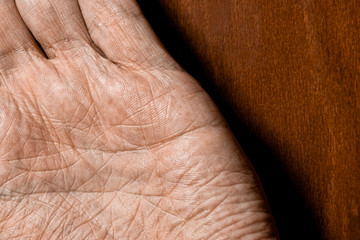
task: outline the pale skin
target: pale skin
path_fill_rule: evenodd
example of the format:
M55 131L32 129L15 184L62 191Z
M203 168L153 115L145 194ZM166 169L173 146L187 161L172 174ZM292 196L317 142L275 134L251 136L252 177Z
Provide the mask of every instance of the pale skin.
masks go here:
M277 239L274 223L259 181L254 171L215 105L199 84L172 59L154 34L134 0L0 0L0 239ZM38 46L34 39L38 41L44 52Z

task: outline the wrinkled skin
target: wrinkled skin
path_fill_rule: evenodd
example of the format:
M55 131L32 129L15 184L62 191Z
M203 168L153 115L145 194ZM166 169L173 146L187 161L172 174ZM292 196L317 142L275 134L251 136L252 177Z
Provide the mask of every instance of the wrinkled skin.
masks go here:
M275 239L275 228L259 183L250 165L214 104L202 89L167 53L154 35L135 2L131 0L0 0L0 214L0 239ZM41 51L34 39L39 42L45 52Z

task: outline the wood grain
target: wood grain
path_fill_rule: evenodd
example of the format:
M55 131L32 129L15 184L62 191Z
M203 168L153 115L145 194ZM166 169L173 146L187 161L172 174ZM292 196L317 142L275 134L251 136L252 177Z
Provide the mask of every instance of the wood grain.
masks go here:
M360 239L360 130L359 126L360 82L360 0L318 1L262 0L249 1L197 0L169 1L165 0L142 0L140 5L161 39L178 61L196 77L211 94L225 115L239 140L259 174L270 202L282 239Z

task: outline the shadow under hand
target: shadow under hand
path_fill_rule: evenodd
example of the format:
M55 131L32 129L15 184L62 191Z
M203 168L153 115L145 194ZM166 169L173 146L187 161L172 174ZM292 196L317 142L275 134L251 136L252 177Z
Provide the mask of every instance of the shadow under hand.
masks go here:
M190 50L190 46L171 23L175 21L166 15L158 0L137 0L144 14L160 39L173 57L196 79L197 79L219 107L228 122L239 142L257 171L269 201L281 238L286 239L320 239L320 234L309 211L306 207L304 201L295 189L295 184L291 182L289 177L282 167L279 160L271 152L262 139L257 138L249 129L234 113L229 106L221 97L212 83L216 80L207 74L199 61Z

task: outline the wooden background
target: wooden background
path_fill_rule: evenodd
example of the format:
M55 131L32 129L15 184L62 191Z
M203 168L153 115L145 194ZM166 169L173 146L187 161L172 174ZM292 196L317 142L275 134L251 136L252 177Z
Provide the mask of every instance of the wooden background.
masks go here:
M261 178L271 206L282 239L360 239L360 143L359 139L360 67L360 0L303 0L299 1L277 0L140 0L139 4L166 46L175 57L210 93L226 117Z

